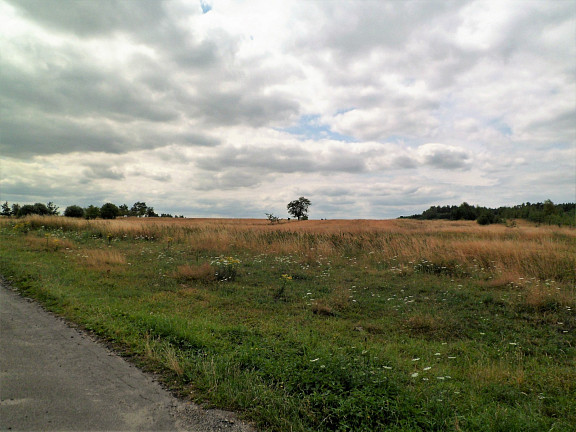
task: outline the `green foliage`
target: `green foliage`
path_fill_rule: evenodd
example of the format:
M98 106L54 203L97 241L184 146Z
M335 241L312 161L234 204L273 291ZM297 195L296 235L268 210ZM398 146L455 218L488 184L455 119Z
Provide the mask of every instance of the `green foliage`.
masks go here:
M157 212L156 214L153 207L147 207L145 215L147 217L158 217L158 216Z
M68 206L63 215L70 217L86 217L86 219L95 219L101 217L104 219L109 219L121 216L154 217L159 217L152 207L147 206L144 202L136 202L130 210L126 204L118 206L112 203L107 203L100 207L91 205L84 209L76 205ZM22 205L15 203L10 207L7 201L2 206L0 211L0 215L7 216L15 216L22 217L30 215L59 215L59 207L52 202L45 204L39 203ZM162 213L162 217L174 217L170 214ZM104 208L104 212L102 214L102 208ZM185 216L175 216L181 218Z
M48 202L46 206L48 211L48 214L51 215L58 215L59 213L59 207L57 206L52 202Z
M48 202L46 205L42 203L36 203L32 205L28 204L21 206L15 202L10 209L8 202L5 202L2 206L1 214L5 216L13 216L22 217L32 215L38 215L42 216L53 215L58 215L58 207L52 202Z
M545 223L551 225L559 225L576 226L576 203L554 204L551 200L547 200L543 203L538 203L534 204L528 203L523 204L512 207L500 207L495 209L477 206L471 206L465 202L458 206L433 206L419 215L410 216L410 218L426 220L446 219L449 220L477 220L479 224L484 225L495 223L508 219L525 219L532 222L539 223Z
M89 205L85 210L85 218L88 219L95 219L99 217L100 215L100 208L93 205Z
M36 212L33 205L29 204L26 204L22 206L19 211L18 214L19 217L23 217L29 215L36 214Z
M2 204L1 210L0 214L3 216L11 216L12 214L11 208L10 207L7 201L6 202Z
M281 222L281 218L278 217L271 214L266 213L267 218L270 222L272 224L277 224Z
M289 214L295 217L299 220L308 220L308 209L311 204L310 200L301 196L299 199L292 201L287 205L287 209Z
M114 219L118 216L120 212L118 208L115 204L111 203L106 203L101 207L100 212L100 216L104 219Z
M477 220L477 223L481 225L486 225L490 224L495 223L497 219L493 212L486 210L484 210L480 215Z
M79 218L83 218L85 213L83 208L77 205L71 205L66 208L64 212L64 216L68 217Z
M148 208L145 202L141 202L137 201L139 202L134 203L131 209L130 210L130 216L144 217L146 214Z
M40 203L36 203L33 205L24 205L18 209L17 217L22 217L30 215L42 215L40 216L50 215L50 209L44 204Z
M217 280L222 281L235 281L238 275L238 271L240 263L240 260L234 257L225 257L221 256L212 260L211 265L214 267L215 271L214 275Z
M125 204L123 204L118 207L119 209L119 216L129 216L130 212L130 211L127 205Z
M18 216L20 211L21 206L17 203L14 203L11 208L12 212L11 213L12 216Z

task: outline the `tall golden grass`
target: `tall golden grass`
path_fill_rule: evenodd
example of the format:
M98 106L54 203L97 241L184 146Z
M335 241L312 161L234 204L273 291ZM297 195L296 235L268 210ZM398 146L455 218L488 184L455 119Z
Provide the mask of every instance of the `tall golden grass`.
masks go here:
M253 219L212 219L124 218L113 220L83 220L61 217L43 217L33 216L25 219L31 226L60 228L64 231L82 231L105 237L140 239L183 245L193 250L204 250L216 253L223 253L231 251L298 256L302 261L311 263L320 258L334 258L353 255L369 264L403 265L408 268L422 259L441 269L452 270L456 267L473 268L503 282L513 282L523 277L575 282L576 230L568 227L538 226L521 222L514 228L498 225L481 226L472 221L370 220L294 221L271 225L267 220ZM0 224L15 223L2 218Z
M125 265L127 261L125 256L116 250L110 249L84 249L79 252L78 256L82 258L84 265L94 270L109 271L115 267Z

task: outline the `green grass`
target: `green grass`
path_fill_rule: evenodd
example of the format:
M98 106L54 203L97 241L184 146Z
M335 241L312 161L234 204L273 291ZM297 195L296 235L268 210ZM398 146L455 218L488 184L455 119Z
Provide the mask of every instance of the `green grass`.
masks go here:
M379 250L391 234L302 235L279 231L233 233L235 246L205 248L183 239L172 240L169 229L147 235L106 235L94 228L59 229L57 224L15 226L16 220L0 224L0 273L26 293L61 315L108 340L140 366L163 373L166 383L182 396L214 406L235 410L264 430L293 431L572 431L576 429L576 338L575 294L573 277L561 259L552 268L536 269L551 278L528 277L514 282L498 283L496 270L453 258L425 254L408 259L384 255ZM206 262L221 275L225 258L235 268L225 280L206 273ZM335 250L326 256L308 251L330 237ZM272 245L296 241L300 244L293 254L274 251ZM439 236L440 241L469 239L461 232ZM556 235L558 242L574 252L575 246L564 235ZM243 246L248 240L262 242L261 249Z

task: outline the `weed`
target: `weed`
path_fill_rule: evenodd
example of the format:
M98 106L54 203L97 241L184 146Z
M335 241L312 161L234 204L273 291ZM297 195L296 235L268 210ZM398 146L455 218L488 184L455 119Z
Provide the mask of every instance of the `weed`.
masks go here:
M214 277L219 281L233 281L237 279L240 260L233 257L223 257L221 256L214 259L211 263L215 270Z

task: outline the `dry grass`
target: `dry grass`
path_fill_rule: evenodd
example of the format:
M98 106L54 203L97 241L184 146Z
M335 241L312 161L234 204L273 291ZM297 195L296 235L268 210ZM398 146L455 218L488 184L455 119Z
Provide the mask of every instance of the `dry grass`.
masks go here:
M201 265L184 265L178 266L177 270L173 276L177 279L181 281L195 281L210 282L215 280L215 273L213 268L209 263L205 263Z
M168 368L174 372L178 376L182 376L184 373L184 369L181 364L180 359L176 351L173 347L165 347L163 351L163 355L164 361Z
M516 387L520 386L526 381L526 373L524 369L520 367L515 367L503 361L499 361L495 362L490 362L486 364L478 364L470 371L471 377L470 375L471 382L475 382L478 386L485 386L489 384L499 385L504 384Z
M347 309L350 305L351 301L351 296L349 290L341 286L337 286L328 297L314 301L311 309L313 313L326 316L332 316Z
M49 236L45 238L28 236L26 240L27 245L29 246L31 250L42 251L72 250L76 246L72 242L68 240Z
M414 262L425 259L439 267L463 266L494 279L510 276L576 282L574 259L576 240L576 229L533 225L520 222L515 229L500 225L481 226L471 221L371 220L293 221L273 225L262 219L211 219L129 218L87 221L61 217L36 217L25 218L31 225L50 226L64 230L78 230L92 232L103 237L143 239L165 242L168 246L183 244L193 250L226 253L232 250L240 250L257 253L300 256L303 263L314 264L320 257L337 258L352 254L369 264L394 260L398 268L409 269ZM182 269L183 273L189 272L192 279L200 269Z
M457 336L457 330L454 324L448 321L445 317L435 316L428 314L420 314L418 315L414 315L406 319L406 326L410 333L417 336L421 336L429 338L444 338L451 336Z
M92 249L88 250L83 250L79 252L79 256L84 259L84 265L94 270L108 271L117 266L124 266L127 262L126 257L116 250L110 249Z
M521 295L520 308L540 312L553 311L563 307L576 308L576 289L568 290L562 290L549 286L543 286L539 284L532 284L521 288Z

